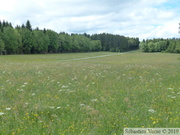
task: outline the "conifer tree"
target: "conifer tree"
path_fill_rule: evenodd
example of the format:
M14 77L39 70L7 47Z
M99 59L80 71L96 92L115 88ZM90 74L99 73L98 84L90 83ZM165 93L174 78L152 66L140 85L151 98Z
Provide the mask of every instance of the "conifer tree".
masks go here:
M30 30L31 32L32 30L31 24L29 20L27 20L26 24L26 28Z

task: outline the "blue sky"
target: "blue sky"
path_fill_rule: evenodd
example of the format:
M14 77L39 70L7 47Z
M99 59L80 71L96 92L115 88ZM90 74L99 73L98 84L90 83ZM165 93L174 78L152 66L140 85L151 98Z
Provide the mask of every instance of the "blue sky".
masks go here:
M158 38L167 38L180 37L180 34L178 34L178 29L180 21L180 0L37 0L4 0L6 1L0 0L1 3L0 8L0 20L6 20L11 22L14 26L18 24L20 25L28 20L29 20L34 28L38 27L41 29L45 28L55 30L53 31L59 32L64 31L70 33L83 33L85 32L91 34L104 32L109 33L118 34L133 37L138 37L142 40L143 39Z

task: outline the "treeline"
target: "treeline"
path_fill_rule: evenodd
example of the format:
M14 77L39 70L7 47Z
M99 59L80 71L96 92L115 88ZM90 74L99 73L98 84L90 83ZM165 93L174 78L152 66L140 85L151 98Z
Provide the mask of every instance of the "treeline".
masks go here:
M143 52L165 52L176 53L180 53L180 39L176 39L175 38L171 39L159 39L143 40L140 44L140 48L141 48Z
M105 51L110 51L114 52L127 51L132 50L139 49L139 38L133 38L125 37L120 35L116 35L104 33L102 34L95 34L90 37L94 40L100 40L102 45L102 50Z
M14 28L10 23L6 21L0 22L0 54L29 54L50 53L72 52L80 52L101 51L116 51L116 52L129 50L136 49L139 47L139 39L137 38L130 38L118 35L106 34L99 34L89 35L85 33L83 34L70 34L63 32L58 33L52 30L46 29L41 30L37 27L36 29L32 29L32 27L29 20L28 20L25 25L20 26L18 25Z

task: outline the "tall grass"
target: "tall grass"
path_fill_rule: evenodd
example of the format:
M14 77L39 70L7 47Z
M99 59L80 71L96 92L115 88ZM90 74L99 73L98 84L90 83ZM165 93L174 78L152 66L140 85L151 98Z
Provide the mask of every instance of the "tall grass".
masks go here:
M5 135L17 135L21 134L30 135L45 135L49 134L56 135L118 135L123 133L123 128L128 127L144 127L148 128L161 127L179 127L180 123L180 108L179 110L180 102L180 56L176 54L150 53L128 53L123 55L112 53L100 52L98 53L57 54L47 55L20 55L0 56L0 134ZM112 54L114 55L100 58L83 60L71 60L77 58L91 57ZM61 61L63 60L68 60L70 61Z

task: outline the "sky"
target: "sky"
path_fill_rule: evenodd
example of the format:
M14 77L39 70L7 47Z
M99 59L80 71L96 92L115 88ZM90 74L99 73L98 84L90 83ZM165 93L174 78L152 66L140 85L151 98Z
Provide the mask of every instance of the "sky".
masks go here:
M44 28L53 30L57 32L78 33L86 33L90 34L101 33L106 33L117 34L126 36L131 37L139 37L141 41L142 39L161 38L179 38L180 34L178 31L180 20L180 0L0 0L0 20L3 21L4 20L12 23L14 27L17 25L25 24L28 19L30 21L33 28L39 27L40 29L44 29Z

